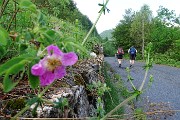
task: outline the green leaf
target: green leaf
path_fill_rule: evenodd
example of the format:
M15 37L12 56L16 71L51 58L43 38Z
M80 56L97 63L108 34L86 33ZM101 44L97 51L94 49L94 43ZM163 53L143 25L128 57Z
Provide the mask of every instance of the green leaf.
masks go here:
M26 55L22 55L11 59L5 63L0 66L0 75L1 75L7 71L9 69L21 61L29 58L33 58L28 54L24 54Z
M10 75L16 74L24 68L24 64L28 61L25 60L23 61L22 61L18 63L17 63L9 69L7 71L4 77L3 82L3 86L4 92L8 92L12 90L18 83L18 81L14 82L9 78L9 74Z
M41 37L41 41L40 39L39 41L45 44L52 44L53 43L53 39L54 35L55 34L53 30L48 30L47 28L43 27L44 28L39 29L38 33L39 32Z
M33 58L37 57L37 50L32 48L33 47L28 47L25 51L27 55L28 52L28 56L31 58L32 57Z
M19 5L21 9L22 8L23 8L31 10L32 12L36 12L36 6L29 0L21 0Z
M46 22L45 15L44 15L39 11L38 17L38 21L40 24L41 25L45 25Z
M99 4L101 3L97 4L100 6L104 6L104 4Z
M37 102L39 99L38 97L33 97L33 98L28 100L27 103L29 105L31 105Z
M3 1L1 0L0 2L0 6L2 6Z
M52 38L55 38L55 33L57 33L53 30L50 30L46 31L46 34Z
M4 47L0 46L0 59L1 59L5 52L5 51Z
M58 102L55 101L54 104L55 108L59 108L63 111L65 106L68 106L69 105L68 102L67 98L61 98L63 97L59 98L58 97Z
M175 42L175 46L180 47L180 40L176 40Z
M32 40L34 36L33 35L32 33L28 32L26 32L24 36L24 39L28 41Z
M40 83L39 78L38 77L31 74L31 67L36 63L32 62L29 64L29 67L28 76L31 87L32 88L34 89L38 87Z
M0 28L0 47L1 45L6 46L7 44L8 33L1 27Z
M4 92L8 92L12 90L18 83L18 82L13 83L11 79L7 76L6 76L3 81L3 86Z
M45 33L41 34L44 36L46 41L42 41L46 43L48 42L48 44L52 44L53 43L53 39L47 34Z
M73 42L68 42L67 41L66 46L71 46L75 47L75 48L80 50L81 51L86 54L88 53L87 49L83 46L79 44L77 44Z
M63 38L63 40L61 37L59 41L66 43L69 42L74 42L76 39L75 38L70 36L70 37Z
M19 48L21 53L24 51L28 48L28 45L26 44L20 44Z

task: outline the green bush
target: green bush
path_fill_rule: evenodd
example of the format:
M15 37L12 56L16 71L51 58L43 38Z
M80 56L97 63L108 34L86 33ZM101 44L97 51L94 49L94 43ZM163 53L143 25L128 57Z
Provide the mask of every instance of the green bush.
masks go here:
M104 55L107 56L114 56L116 52L117 51L112 42L107 42L103 45L104 49Z
M178 60L174 59L172 59L167 53L165 54L155 54L153 57L154 63L157 64L162 64L171 66L176 67L180 67L180 62Z

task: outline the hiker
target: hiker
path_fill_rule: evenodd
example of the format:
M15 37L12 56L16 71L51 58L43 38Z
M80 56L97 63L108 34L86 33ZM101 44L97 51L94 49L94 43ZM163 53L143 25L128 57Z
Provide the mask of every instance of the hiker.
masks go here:
M117 57L119 65L119 67L121 67L122 59L123 59L124 51L122 47L119 47L117 51L116 57Z
M136 55L137 51L134 46L131 46L128 51L128 52L130 56L130 66L131 68L133 64L134 65Z

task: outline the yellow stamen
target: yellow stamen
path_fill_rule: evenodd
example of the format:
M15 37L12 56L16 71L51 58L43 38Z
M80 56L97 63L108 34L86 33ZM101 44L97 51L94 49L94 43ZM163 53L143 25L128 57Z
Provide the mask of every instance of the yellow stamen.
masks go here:
M62 65L61 61L59 59L55 58L50 58L48 59L47 60L47 69L50 71L54 72L54 70L58 67Z

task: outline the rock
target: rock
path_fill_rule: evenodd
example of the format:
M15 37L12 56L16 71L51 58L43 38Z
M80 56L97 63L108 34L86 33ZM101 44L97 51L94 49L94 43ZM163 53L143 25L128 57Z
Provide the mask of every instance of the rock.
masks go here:
M53 106L46 104L41 107L39 105L36 111L37 112L37 116L35 117L42 118L67 118L75 117L79 118L88 117L96 115L95 109L96 105L95 107L92 103L89 103L88 96L86 91L84 87L85 86L74 86L71 88L59 88L53 95L52 93L49 97L51 98L49 100L53 102L55 101L58 102L58 98L67 98L69 103L69 106L64 109L64 111L61 111L61 109L54 108ZM29 113L33 110L36 104L33 104L31 107L30 111L27 111L27 113L25 113L23 117L30 117ZM32 118L32 115L31 116Z

